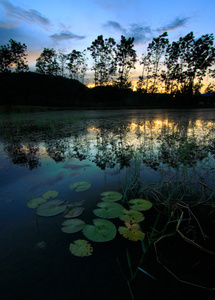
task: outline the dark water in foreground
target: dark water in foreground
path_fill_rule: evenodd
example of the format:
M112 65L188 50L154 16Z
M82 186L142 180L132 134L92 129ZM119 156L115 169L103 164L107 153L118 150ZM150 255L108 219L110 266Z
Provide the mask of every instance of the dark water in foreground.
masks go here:
M182 201L179 208L184 211L193 222L192 214L197 205L188 209L186 205L201 202L209 210L211 223L208 232L208 223L202 223L203 229L209 234L214 232L214 208L215 175L215 110L183 110L105 111L67 112L2 115L0 121L0 282L0 299L6 300L19 299L43 300L121 299L149 300L170 299L214 299L213 291L198 286L214 287L213 277L209 276L211 271L208 266L215 266L214 256L210 254L200 255L198 250L189 243L180 244L174 237L155 249L152 242L148 247L148 241L159 212L168 205L166 201ZM88 257L76 257L69 252L69 244L79 239L86 239L82 232L67 234L61 231L61 225L65 219L63 213L52 217L38 217L32 208L27 207L27 201L52 189L59 193L57 198L71 204L83 200L84 212L79 218L89 225L96 217L93 212L101 198L100 194L105 191L118 191L124 195L122 205L126 206L126 201L135 198L146 198L153 203L153 208L144 213L145 217L140 228L147 234L144 243L129 241L118 233L114 240L102 243L89 241L93 247L93 254ZM167 262L171 256L177 276L187 282L193 282L199 287L181 282L157 262L158 251L163 262ZM69 189L69 185L78 181L89 181L92 185L91 189L81 192ZM171 233L175 230L182 211L177 210L178 214L172 222ZM201 266L198 271L203 277L191 277L196 264ZM190 234L193 225L190 220L182 234ZM118 219L111 219L117 228L124 223ZM188 271L182 270L195 257ZM162 227L168 219L168 214L165 210L164 217ZM196 237L202 228L197 225ZM149 276L140 270L144 270L155 278ZM147 250L143 256L143 248Z

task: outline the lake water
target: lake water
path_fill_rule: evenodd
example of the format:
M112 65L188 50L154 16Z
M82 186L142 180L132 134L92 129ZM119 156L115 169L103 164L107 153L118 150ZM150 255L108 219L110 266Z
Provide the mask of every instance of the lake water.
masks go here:
M211 208L210 217L214 218L213 212L215 184L215 109L204 110L145 110L50 112L2 115L0 121L0 271L0 296L2 300L23 299L39 300L64 299L124 300L131 299L139 300L176 299L209 299L208 290L180 282L158 263L153 245L149 246L147 240L156 221L157 213L160 208L167 206L169 202L180 202L179 208L184 209L192 215L192 210L185 205L201 202ZM86 257L75 257L69 250L70 244L79 239L87 240L82 231L70 234L61 231L62 223L66 220L63 213L50 217L43 217L36 215L34 209L27 206L29 200L42 195L51 189L60 193L56 199L63 200L67 205L83 201L84 212L79 218L87 224L93 224L92 220L97 218L93 211L101 200L101 193L108 191L120 192L123 196L120 202L126 209L128 200L138 198L147 199L153 203L152 209L144 212L145 220L141 223L146 236L145 241L129 241L117 232L116 238L108 242L100 242L87 241L93 246L93 255ZM69 184L85 180L93 185L90 189L80 192L69 189ZM123 222L117 218L109 220L117 227L123 226ZM202 283L200 278L196 285L207 285L211 288L211 282ZM174 229L179 219L179 216L175 218ZM131 280L132 275L136 272L136 276ZM184 281L192 281L192 277ZM214 258L210 262L214 265Z

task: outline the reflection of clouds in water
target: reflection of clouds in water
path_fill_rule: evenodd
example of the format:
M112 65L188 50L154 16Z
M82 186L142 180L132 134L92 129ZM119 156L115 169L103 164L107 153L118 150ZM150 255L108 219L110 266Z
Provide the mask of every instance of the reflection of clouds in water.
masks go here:
M62 166L62 168L69 169L77 169L75 170L85 168L87 167L91 167L92 166L88 164L80 165L66 164Z
M30 187L30 191L31 191L35 190L41 187L41 185L45 185L50 186L50 187L54 185L63 179L64 179L64 175L61 173L62 174L57 174L51 177L45 179L41 178L42 179L36 179L35 182L34 180L32 185L32 181L29 183Z
M68 176L73 177L83 174L82 173L84 172L73 172Z

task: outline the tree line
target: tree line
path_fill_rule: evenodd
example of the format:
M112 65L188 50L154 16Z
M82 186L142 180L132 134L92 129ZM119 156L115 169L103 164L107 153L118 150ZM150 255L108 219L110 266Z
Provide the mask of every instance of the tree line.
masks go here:
M131 70L136 68L137 61L142 67L142 73L137 82L136 89L141 93L155 93L162 92L174 95L179 94L193 94L198 93L203 85L203 80L207 76L215 79L215 53L214 38L213 34L202 35L199 39L195 37L192 31L177 41L170 43L167 32L163 32L159 37L155 38L149 43L145 53L138 59L136 51L134 48L134 37L125 38L123 35L118 45L112 37L104 39L101 34L92 42L91 46L82 51L73 50L69 54L62 50L57 51L52 48L44 48L41 54L36 60L36 73L52 76L63 76L78 80L83 83L88 68L87 57L88 52L92 59L92 68L95 86L101 86L112 85L122 89L126 89L131 87L131 83L130 76ZM15 71L16 72L25 72L30 71L27 62L27 46L10 39L8 44L0 46L0 73ZM204 91L210 93L215 91L215 85L211 82Z

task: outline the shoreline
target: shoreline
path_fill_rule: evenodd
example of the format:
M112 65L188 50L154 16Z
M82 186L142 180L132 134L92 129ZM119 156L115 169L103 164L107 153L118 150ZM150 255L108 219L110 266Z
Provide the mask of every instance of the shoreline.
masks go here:
M115 106L103 106L99 107L97 106L93 107L89 106L83 107L82 106L78 107L62 107L58 106L54 107L46 106L31 106L13 105L11 106L0 106L0 113L24 113L29 112L29 113L33 112L54 111L67 111L88 110L136 110L153 109L151 110L158 109L167 109L171 110L178 109L182 110L195 109L214 109L215 107L214 106L194 107L190 106L184 107L174 107L146 106L126 106L122 107L118 106L114 107Z

